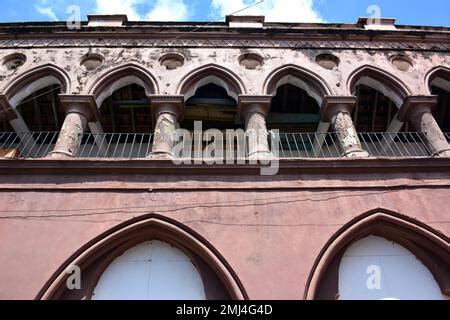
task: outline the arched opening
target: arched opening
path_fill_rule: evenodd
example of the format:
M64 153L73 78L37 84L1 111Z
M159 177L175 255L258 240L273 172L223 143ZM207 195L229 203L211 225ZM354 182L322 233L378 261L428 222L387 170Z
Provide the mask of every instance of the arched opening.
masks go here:
M326 82L317 75L307 70L295 65L287 65L273 71L266 80L264 86L264 92L269 95L273 96L270 112L267 118L267 122L268 128L279 132L278 138L280 146L279 151L281 157L304 157L308 158L327 157L340 157L340 152L336 145L336 140L334 136L327 133L329 128L319 127L320 119L320 109L324 97L332 94ZM272 139L272 143L278 143L277 141ZM273 131L270 137L274 137Z
M450 143L450 91L445 90L440 87L432 85L431 88L431 93L438 96L438 103L437 107L433 110L433 114L438 124L442 131L446 134L447 138Z
M227 129L233 129L242 128L243 125L238 116L237 111L237 103L235 99L228 94L225 88L213 83L209 83L198 88L193 96L188 99L185 104L185 111L184 120L182 124L183 128L190 130L194 130L194 121L201 121L203 130L216 129L223 131Z
M39 90L24 98L22 102L16 106L16 110L20 113L28 128L32 132L53 132L60 131L65 118L65 112L59 100L59 95L61 92L61 88L57 85L52 85Z
M308 95L306 91L292 84L288 83L277 88L276 95L273 97L270 112L267 118L267 123L268 129L278 129L287 132L316 132L320 119L320 107L315 99Z
M38 299L59 299L63 300L96 299L178 299L239 300L247 298L240 282L223 257L203 238L187 227L166 217L153 214L137 218L117 226L91 241L80 249L59 268L38 295ZM81 282L81 289L75 290L68 289L67 282L73 266L77 266L82 271Z
M438 67L431 71L427 77L428 84L431 94L438 96L438 106L434 109L433 114L437 122L441 129L446 135L446 136L450 143L450 69L445 67Z
M229 70L218 65L210 64L194 70L185 76L183 78L179 84L177 90L177 94L184 95L186 101L196 95L198 90L204 86L213 84L224 89L226 92L227 96L231 97L237 102L239 95L246 94L246 89L243 83L239 78L239 77ZM223 96L223 92L222 94L219 96Z
M151 149L153 126L150 102L145 88L140 85L133 82L133 83L120 86L108 96L103 93L101 93L103 103L99 106L100 120L102 131L93 133L85 136L82 143L83 147L81 151L81 156L97 156L112 158L146 158Z
M321 134L317 133L320 120L320 107L316 99L310 96L308 92L292 83L288 82L279 86L276 91L276 95L273 97L270 111L267 117L267 128L270 130L279 130L280 153L282 157L316 157L315 153L323 152L329 146L335 144L334 137L325 133ZM321 141L324 147L320 148L320 151L313 149L319 149L314 145L318 143Z
M398 109L391 99L372 87L360 83L356 88L357 104L352 115L353 122L358 132L367 133L382 133L387 131L391 123L394 119L398 110Z
M371 66L362 66L353 72L349 77L348 84L349 91L351 95L357 95L357 86L362 85L374 89L391 100L399 110L401 107L406 97L411 94L411 90L398 79L381 69Z
M352 115L353 122L358 133L363 149L367 151L372 155L391 157L428 157L432 152L426 144L426 137L420 132L411 132L408 123L404 123L397 118L398 111L403 105L405 98L412 93L401 81L383 70L370 66L363 66L355 71L349 78L349 90L351 94L357 96L357 104Z
M43 88L31 94L23 99L16 107L16 111L24 121L24 126L19 125L15 129L17 137L16 141L22 140L19 147L21 156L28 158L40 158L44 157L52 150L58 138L59 133L65 120L65 111L59 100L59 95L61 92L61 87L58 85L52 85ZM28 129L30 133L25 132Z
M240 79L232 72L223 67L212 64L194 70L184 77L178 86L177 93L184 96L185 100L185 111L183 124L181 124L182 128L191 131L196 130L191 138L196 142L191 143L192 150L188 149L188 144L183 150L185 158L189 154L195 157L200 156L196 147L200 142L202 146L200 151L204 157L225 158L225 155L234 152L234 154L243 154L243 150L239 151L239 145L236 141L236 137L226 136L226 130L244 129L244 125L239 116L237 103L239 96L246 93L245 87ZM184 142L188 137L183 137ZM243 130L240 135L243 136Z
M102 131L88 135L83 141L82 156L92 157L121 158L129 159L136 158L146 158L151 151L153 126L150 104L149 95L158 93L157 83L151 74L145 69L137 65L129 64L114 69L108 72L101 77L92 85L89 91L95 98L100 114Z
M440 300L445 298L442 294L436 281L426 266L411 252L397 243L375 236L368 236L350 245L345 251L340 262L339 271L339 299L344 300Z
M315 100L320 107L324 97L328 95L332 95L332 92L326 82L319 76L307 70L295 65L286 65L274 70L268 77L265 82L263 90L265 94L276 96L278 88L286 84L290 84L305 91L309 96Z
M150 105L150 101L145 92L144 88L136 84L132 84L121 88L113 92L112 95L106 98L100 107L101 121L103 132L119 134L150 133L153 131Z
M92 294L92 300L206 300L204 285L200 273L187 255L180 250L163 242L154 240L142 243L126 251L112 262L102 274Z
M329 300L340 299L396 298L400 299L425 298L419 289L411 289L411 283L405 284L400 281L414 282L414 276L421 277L421 283L431 289L425 294L440 298L446 298L450 296L450 280L448 273L450 266L450 256L448 252L448 237L416 220L385 209L377 209L363 214L351 221L343 227L329 240L320 253L311 272L305 292L305 299ZM396 291L383 291L383 288L388 288L390 283L397 288ZM412 278L408 276L408 271L417 272ZM353 275L355 283L351 282ZM413 292L405 293L408 289ZM437 294L436 287L440 290Z
M101 76L90 88L89 93L94 96L98 107L99 107L103 104L104 100L113 95L117 91L125 87L136 84L143 88L147 96L154 94L158 94L159 90L155 78L146 69L134 64L128 64L113 69Z
M71 81L68 76L64 71L53 65L44 65L28 71L14 79L7 87L4 92L8 99L11 106L15 108L28 97L42 89L54 86L58 88L62 94L67 94L70 90Z
M59 100L59 94L63 94L67 93L70 87L70 81L67 75L57 67L52 65L44 65L31 70L24 73L15 78L6 88L4 92L10 106L14 111L11 112L11 117L8 119L3 118L1 122L2 129L4 130L0 137L0 142L3 146L1 152L2 156L12 157L37 158L44 157L52 150L65 119L65 112Z
M185 104L184 120L181 125L183 129L187 129L193 133L193 140L200 141L202 145L201 150L206 151L209 144L214 145L214 151L211 151L211 156L223 157L227 151L233 150L236 155L239 147L234 138L231 141L226 134L228 130L244 129L244 124L241 120L238 114L237 101L229 94L225 88L215 83L207 83L196 90L194 95L189 98ZM194 148L197 144L193 143L192 146L191 154L196 154Z

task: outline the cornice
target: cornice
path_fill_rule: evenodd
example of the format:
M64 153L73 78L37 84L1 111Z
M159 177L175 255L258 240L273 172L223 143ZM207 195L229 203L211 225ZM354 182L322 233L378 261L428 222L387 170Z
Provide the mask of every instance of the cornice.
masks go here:
M450 40L448 36L443 39L432 39L424 40L420 38L405 39L397 38L388 40L354 39L349 38L345 40L338 39L334 40L325 35L321 37L298 37L286 36L282 38L273 37L249 36L245 37L228 35L221 37L215 34L208 37L192 36L179 38L173 37L151 37L142 35L119 35L113 36L102 35L80 37L76 38L64 36L59 37L42 35L38 37L7 39L0 39L0 49L33 48L67 48L114 47L149 48L165 48L169 47L188 48L235 48L308 49L331 50L371 50L394 51L418 51L441 52L450 52Z
M145 174L183 177L191 175L212 176L260 175L263 165L247 164L221 165L201 165L191 164L175 165L171 160L149 160L145 159L127 160L120 160L108 159L104 160L84 159L57 160L52 159L38 159L34 160L0 160L0 174L10 174L26 175L30 174L57 175L82 175L89 174L100 175L123 174ZM433 158L375 158L353 159L340 158L332 159L282 159L279 163L279 174L283 175L290 174L314 174L319 175L340 174L378 174L382 175L388 173L392 174L405 173L438 173L444 176L450 176L450 158Z

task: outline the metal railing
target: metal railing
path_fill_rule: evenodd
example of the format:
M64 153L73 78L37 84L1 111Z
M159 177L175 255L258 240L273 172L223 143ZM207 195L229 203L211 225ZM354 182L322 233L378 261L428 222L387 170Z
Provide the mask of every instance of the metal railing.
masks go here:
M74 157L80 158L103 159L107 158L122 159L145 159L152 153L153 134L139 134L135 133L121 134L99 134L85 133L80 138L80 145ZM344 156L344 150L336 133L279 133L271 130L268 141L274 155L281 159L294 158L309 158L313 159L326 158L338 158ZM403 158L432 156L435 152L430 145L425 135L419 132L404 132L400 133L358 133L363 150L367 151L371 157L398 157ZM25 159L44 158L53 150L60 132L44 132L26 133L4 132L0 134L0 158ZM225 139L219 146L224 148L222 153L224 157L230 154L237 159L246 158L249 152L248 143L249 138L244 135L231 143ZM188 146L187 157L194 159L200 156L204 156L203 150L212 141L201 141L201 152L196 152L193 144ZM194 141L195 135L189 138ZM450 136L446 133L446 137L450 140ZM242 147L241 141L246 141Z
M434 154L434 151L423 134L418 132L400 133L358 133L358 137L362 145L362 149L368 152L371 157L399 157L403 158L422 157L428 157ZM345 153L343 147L338 138L336 133L280 133L276 138L279 142L279 158L337 158L342 157Z
M418 157L428 157L434 155L436 152L424 134L420 132L401 132L397 133L358 133L358 136L361 142L362 149L368 152L371 157L401 157L405 158Z
M280 159L287 158L339 158L344 153L341 145L335 133L278 133L270 132L270 145L272 152L278 148L278 156Z
M77 151L74 155L75 158L111 158L122 159L145 158L150 154L153 141L153 134L100 134L84 133L80 139L80 145ZM48 155L54 148L60 132L43 132L25 133L5 132L0 134L0 157L29 159L42 158Z

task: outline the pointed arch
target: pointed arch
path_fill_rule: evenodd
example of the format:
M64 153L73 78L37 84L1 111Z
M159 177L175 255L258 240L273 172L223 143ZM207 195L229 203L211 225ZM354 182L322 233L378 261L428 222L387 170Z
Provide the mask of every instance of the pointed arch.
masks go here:
M160 93L156 78L146 69L136 64L131 63L117 67L107 72L98 78L92 85L89 90L89 94L93 95L98 105L99 109L105 99L113 94L117 90L131 84L136 84L144 88L147 95L156 94Z
M450 68L442 66L439 66L434 68L428 72L425 78L425 87L428 88L430 95L431 93L431 86L436 86L440 88L449 92L450 92Z
M190 228L172 219L155 214L149 214L121 224L97 237L85 245L63 263L41 290L36 299L59 299L63 298L78 299L89 299L100 277L113 260L131 248L147 241L156 240L164 242L182 251L189 256L199 270L205 283L205 291L214 292L218 287L226 289L226 296L234 300L240 300L249 299L239 279L228 263L210 243ZM76 265L85 273L82 279L87 282L82 284L83 292L75 293L67 291L66 283L68 275L65 271L68 267ZM217 279L216 283L208 285L206 280Z
M62 69L52 64L46 64L29 70L13 79L6 87L3 92L7 97L12 107L15 108L28 96L44 88L52 85L56 85L60 86L62 94L69 94L71 89L71 81L69 75Z
M338 295L338 276L340 260L348 247L357 241L370 235L378 236L397 243L410 251L423 262L433 275L443 294L450 296L450 276L448 272L450 267L449 238L426 225L416 220L386 209L379 208L363 214L351 221L339 230L327 243L320 253L310 273L303 298L310 300L317 299L322 300L335 299Z
M324 96L333 95L329 85L323 78L309 70L293 64L288 64L276 69L269 75L265 81L263 89L264 94L275 96L278 88L283 85L288 83L298 87L306 91L310 96L316 100L319 106L321 106Z
M214 64L208 64L192 71L183 77L177 88L177 94L184 95L186 101L193 96L194 96L198 88L210 83L215 84L223 88L227 91L228 95L238 101L238 96L247 93L247 90L243 82L236 74L224 67Z
M351 73L348 79L347 84L348 91L350 95L356 95L356 87L361 84L365 85L380 92L391 99L398 108L402 106L405 98L410 95L412 95L412 91L400 79L381 69L370 65L365 65L360 67Z

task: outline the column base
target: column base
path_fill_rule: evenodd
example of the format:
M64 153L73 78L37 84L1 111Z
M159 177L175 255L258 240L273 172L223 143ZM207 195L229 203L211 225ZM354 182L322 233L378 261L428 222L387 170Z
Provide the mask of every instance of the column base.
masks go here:
M147 158L147 159L158 160L173 160L174 158L174 157L171 153L163 152L152 152Z
M444 150L436 153L435 156L436 157L446 157L450 158L450 149L448 150Z
M67 152L63 151L52 151L44 158L49 159L72 159L74 158L73 155Z
M364 150L354 150L352 151L346 152L343 156L343 157L352 158L366 158L370 157L369 153Z
M271 152L265 151L259 151L248 155L248 160L254 160L252 161L259 160L270 160L275 159L275 157Z

